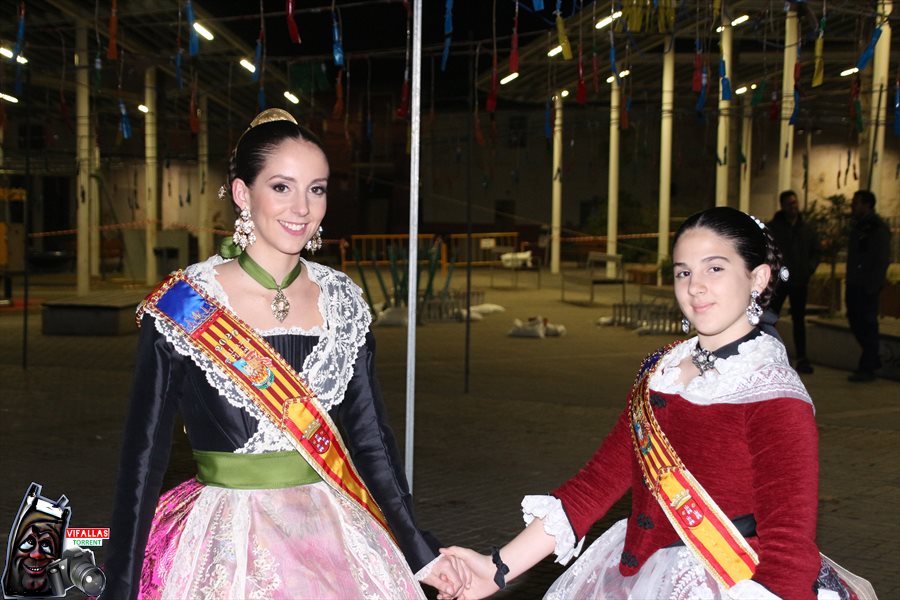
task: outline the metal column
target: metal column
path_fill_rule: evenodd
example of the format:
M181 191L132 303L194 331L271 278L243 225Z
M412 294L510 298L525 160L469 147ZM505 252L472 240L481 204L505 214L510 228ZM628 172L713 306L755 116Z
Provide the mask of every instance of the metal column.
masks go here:
M785 43L783 59L783 70L779 152L778 193L792 188L793 137L794 129L789 121L794 108L793 90L794 86L793 74L797 55L798 31L797 13L792 9L786 13L785 34Z
M716 194L715 199L716 206L726 206L728 202L729 174L729 160L733 158L729 156L730 121L730 112L731 100L723 98L722 77L719 77L719 92L717 138ZM721 58L725 63L725 76L733 82L732 55L732 27L729 20L723 14L720 41Z
M618 79L614 76L610 88L610 123L609 146L608 178L608 212L607 235L607 254L617 254L617 241L619 197L619 163L620 153L619 149L620 103L620 90ZM606 270L607 277L612 278L619 276L616 272L616 263L607 261Z
M148 109L145 119L145 186L148 193L145 200L146 220L145 227L146 285L154 285L157 281L158 277L154 250L156 246L157 230L159 215L158 205L159 201L157 155L157 123L156 100L156 72L154 67L150 67L145 72L145 96L144 103Z
M875 47L874 55L870 106L869 133L868 138L871 142L871 150L869 154L869 167L864 185L879 198L881 194L882 182L882 169L885 140L885 129L888 123L887 118L887 107L892 101L888 76L890 56L891 32L890 23L888 19L892 11L892 0L879 0L877 4L878 8L876 18L881 24L882 34Z
M199 99L200 123L198 138L198 181L199 198L197 230L199 260L204 260L213 254L213 236L210 225L210 196L217 187L212 185L209 180L208 115L207 109L208 101L208 94L202 94Z
M76 246L77 296L89 294L91 269L90 260L90 205L89 201L90 189L90 159L91 149L89 95L89 64L87 46L87 28L82 24L78 24L76 31L76 53L75 57L76 75L76 124L77 146L76 162L77 168L76 192L77 236Z
M741 140L742 148L742 154L745 162L741 166L740 179L739 209L746 213L750 213L750 199L752 167L752 134L753 108L751 104L751 100L745 96L743 103L743 113L742 136Z
M553 154L552 173L551 237L551 273L555 274L559 273L560 266L561 205L562 199L562 167L563 141L562 137L563 125L563 104L561 95L558 91L554 98Z
M669 255L671 188L671 170L674 92L674 59L675 53L673 36L667 36L664 44L661 114L660 149L659 201L657 283L662 285L662 273L661 268Z

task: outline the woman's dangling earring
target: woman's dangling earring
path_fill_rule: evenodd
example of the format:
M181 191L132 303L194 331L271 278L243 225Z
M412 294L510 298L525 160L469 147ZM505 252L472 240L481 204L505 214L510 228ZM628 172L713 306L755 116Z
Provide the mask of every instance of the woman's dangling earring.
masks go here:
M232 239L235 244L243 251L249 246L256 242L256 237L254 233L255 226L251 218L250 210L245 207L240 210L239 216L234 225L235 230Z
M314 236L306 243L305 247L307 251L311 254L313 254L319 250L320 250L323 244L322 236L323 228L320 226Z
M688 334L690 330L691 326L691 325L687 318L683 317L681 320L681 328L684 333L684 334Z
M755 326L759 324L763 311L757 301L760 295L759 291L753 290L751 293L751 298L750 303L746 310L747 317L750 324Z

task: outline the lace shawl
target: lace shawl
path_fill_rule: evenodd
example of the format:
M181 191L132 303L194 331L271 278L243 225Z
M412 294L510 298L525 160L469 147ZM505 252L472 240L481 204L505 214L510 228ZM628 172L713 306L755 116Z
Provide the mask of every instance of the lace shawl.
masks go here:
M318 308L325 324L307 331L299 327L258 330L260 336L285 335L319 335L319 340L305 360L299 374L316 394L323 409L327 411L341 403L354 372L354 367L359 349L364 343L371 321L371 315L362 297L362 290L344 274L331 268L301 259L307 269L308 276L319 288ZM290 442L241 389L204 354L192 346L173 326L162 319L155 319L156 328L180 355L189 358L204 371L208 382L233 406L245 411L258 421L257 431L236 453L257 453L295 450ZM184 270L185 276L224 307L233 312L226 293L217 279L215 268L228 261L216 255L203 262L191 265Z
M812 400L797 373L790 366L784 345L774 337L764 333L741 344L736 355L716 360L714 369L694 378L685 386L679 382L680 371L679 364L697 343L696 337L679 344L664 356L650 381L650 388L658 392L678 394L689 402L700 405L725 404L743 404L779 398L795 398L812 404Z

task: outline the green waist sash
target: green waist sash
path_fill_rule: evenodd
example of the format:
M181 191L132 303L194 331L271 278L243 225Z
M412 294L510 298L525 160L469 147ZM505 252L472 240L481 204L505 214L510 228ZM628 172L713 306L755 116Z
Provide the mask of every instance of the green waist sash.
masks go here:
M318 482L321 478L308 463L295 451L287 451L258 454L238 454L226 452L204 451L193 450L193 456L197 466L197 480L201 483L212 486L239 489L270 489L290 487Z

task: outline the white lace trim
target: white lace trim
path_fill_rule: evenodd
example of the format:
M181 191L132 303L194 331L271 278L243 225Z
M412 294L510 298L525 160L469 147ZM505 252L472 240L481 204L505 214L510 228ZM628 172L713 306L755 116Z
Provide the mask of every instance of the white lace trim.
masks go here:
M536 517L542 519L544 532L555 538L555 547L554 552L557 556L556 562L565 566L574 557L579 556L586 538L582 538L576 545L575 536L571 525L559 499L553 496L545 495L530 495L524 497L522 501L523 518L528 526Z
M677 393L690 402L700 405L723 404L743 404L779 398L795 398L812 404L812 400L798 375L790 366L784 345L774 337L764 333L739 345L737 355L716 360L714 369L694 378L685 386L679 381L680 371L679 364L690 352L697 342L696 337L681 343L660 359L661 363L650 380L651 389L665 393Z
M322 408L327 411L341 402L354 372L354 364L371 322L371 315L362 297L362 290L344 274L327 267L303 260L309 277L320 289L318 307L324 321L324 327L312 330L322 334L306 332L300 328L277 328L272 330L258 331L259 335L294 334L319 335L319 340L305 360L300 375L316 393ZM175 328L162 319L155 319L155 326L180 355L188 357L203 370L209 383L233 406L244 410L258 421L257 432L236 452L249 454L295 450L289 440L221 369L180 335ZM215 268L227 261L219 256L212 256L207 260L185 268L185 275L225 308L232 310L227 295L216 277Z

